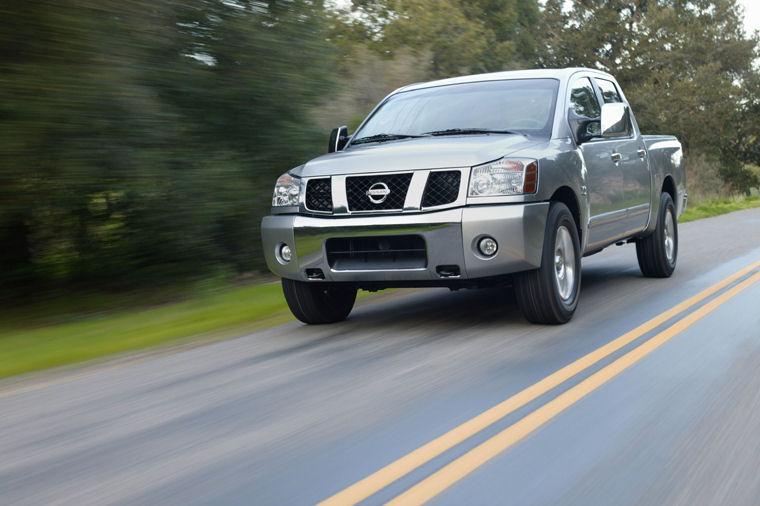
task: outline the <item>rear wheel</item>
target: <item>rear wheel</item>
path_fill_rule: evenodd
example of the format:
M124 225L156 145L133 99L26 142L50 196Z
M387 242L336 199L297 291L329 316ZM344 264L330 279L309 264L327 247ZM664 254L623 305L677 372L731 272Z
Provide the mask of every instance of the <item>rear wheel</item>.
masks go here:
M520 273L515 277L515 291L518 304L524 316L533 323L555 324L565 323L571 319L577 306L580 288L581 263L580 244L576 224L568 208L563 203L553 202L549 210L544 241L541 265L539 269Z
M637 240L636 245L637 257L640 268L644 276L663 278L671 276L675 268L678 250L678 234L675 207L670 194L662 192L655 231L647 237Z
M302 322L309 324L315 324L332 323L344 320L352 310L356 298L357 288L349 284L322 282L309 283L287 279L282 279L282 287L286 301L293 315Z

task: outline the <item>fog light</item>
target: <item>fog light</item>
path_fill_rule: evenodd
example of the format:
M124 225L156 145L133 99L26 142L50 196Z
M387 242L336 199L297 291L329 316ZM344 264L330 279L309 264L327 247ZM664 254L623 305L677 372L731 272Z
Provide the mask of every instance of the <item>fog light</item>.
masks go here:
M292 256L292 252L290 247L286 244L282 244L279 251L280 252L280 256L284 262L288 262L291 260Z
M489 237L483 237L478 243L478 249L481 254L487 257L491 257L497 252L498 248L498 244L493 238Z

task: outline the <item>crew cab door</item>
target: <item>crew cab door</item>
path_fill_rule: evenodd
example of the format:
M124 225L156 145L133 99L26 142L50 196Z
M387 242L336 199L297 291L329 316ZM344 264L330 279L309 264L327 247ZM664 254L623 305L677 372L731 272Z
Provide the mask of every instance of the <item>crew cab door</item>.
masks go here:
M626 216L626 208L622 202L620 191L623 182L622 171L618 163L613 162L612 156L615 151L615 139L594 138L582 142L579 146L583 154L587 171L586 177L590 208L589 233L587 248L592 249L605 243L615 236ZM589 77L577 77L570 83L569 106L577 115L588 118L599 118L601 114L601 107L596 90ZM588 134L598 135L600 131L599 123L590 123Z
M630 135L623 137L617 137L608 141L612 148L611 159L618 169L622 178L622 186L616 202L619 207L627 209L623 227L619 232L628 235L647 226L651 201L651 177L645 145L638 129L634 128L633 121L629 120L628 130ZM622 95L613 81L599 77L593 77L604 103L623 103Z
M631 126L629 136L610 138L595 137L580 144L587 170L587 187L590 209L588 249L603 247L612 242L646 226L649 207L649 176L645 152L639 153L639 143L644 150L643 142ZM577 77L570 84L569 106L578 114L590 118L600 118L602 97L607 103L623 101L613 82L608 80L600 86L601 78ZM596 131L588 133L600 134ZM606 95L602 87L607 90Z

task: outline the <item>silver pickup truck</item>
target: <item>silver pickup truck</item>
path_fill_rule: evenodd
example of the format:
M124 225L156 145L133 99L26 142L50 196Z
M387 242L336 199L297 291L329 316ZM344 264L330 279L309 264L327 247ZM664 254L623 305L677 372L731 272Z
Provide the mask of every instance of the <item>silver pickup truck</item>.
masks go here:
M675 268L678 248L677 220L687 203L681 145L675 137L642 135L621 88L610 74L586 68L490 73L409 85L393 92L378 105L350 137L345 126L333 130L327 153L283 174L276 182L270 215L262 221L262 238L267 265L280 278L286 300L295 317L308 324L343 321L352 310L358 289L377 290L392 287L446 286L453 289L504 284L514 286L517 303L527 319L537 323L567 323L579 303L582 258L611 245L635 241L639 266L646 277L669 277Z

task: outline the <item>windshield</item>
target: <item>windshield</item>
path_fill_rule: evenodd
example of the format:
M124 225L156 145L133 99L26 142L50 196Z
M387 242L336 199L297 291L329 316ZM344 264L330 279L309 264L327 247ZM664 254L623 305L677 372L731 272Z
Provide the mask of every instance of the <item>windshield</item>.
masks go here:
M381 105L353 137L352 143L359 141L381 141L428 135L486 134L491 133L516 133L546 137L550 137L558 86L558 81L554 79L514 79L449 85L401 92L390 97Z

